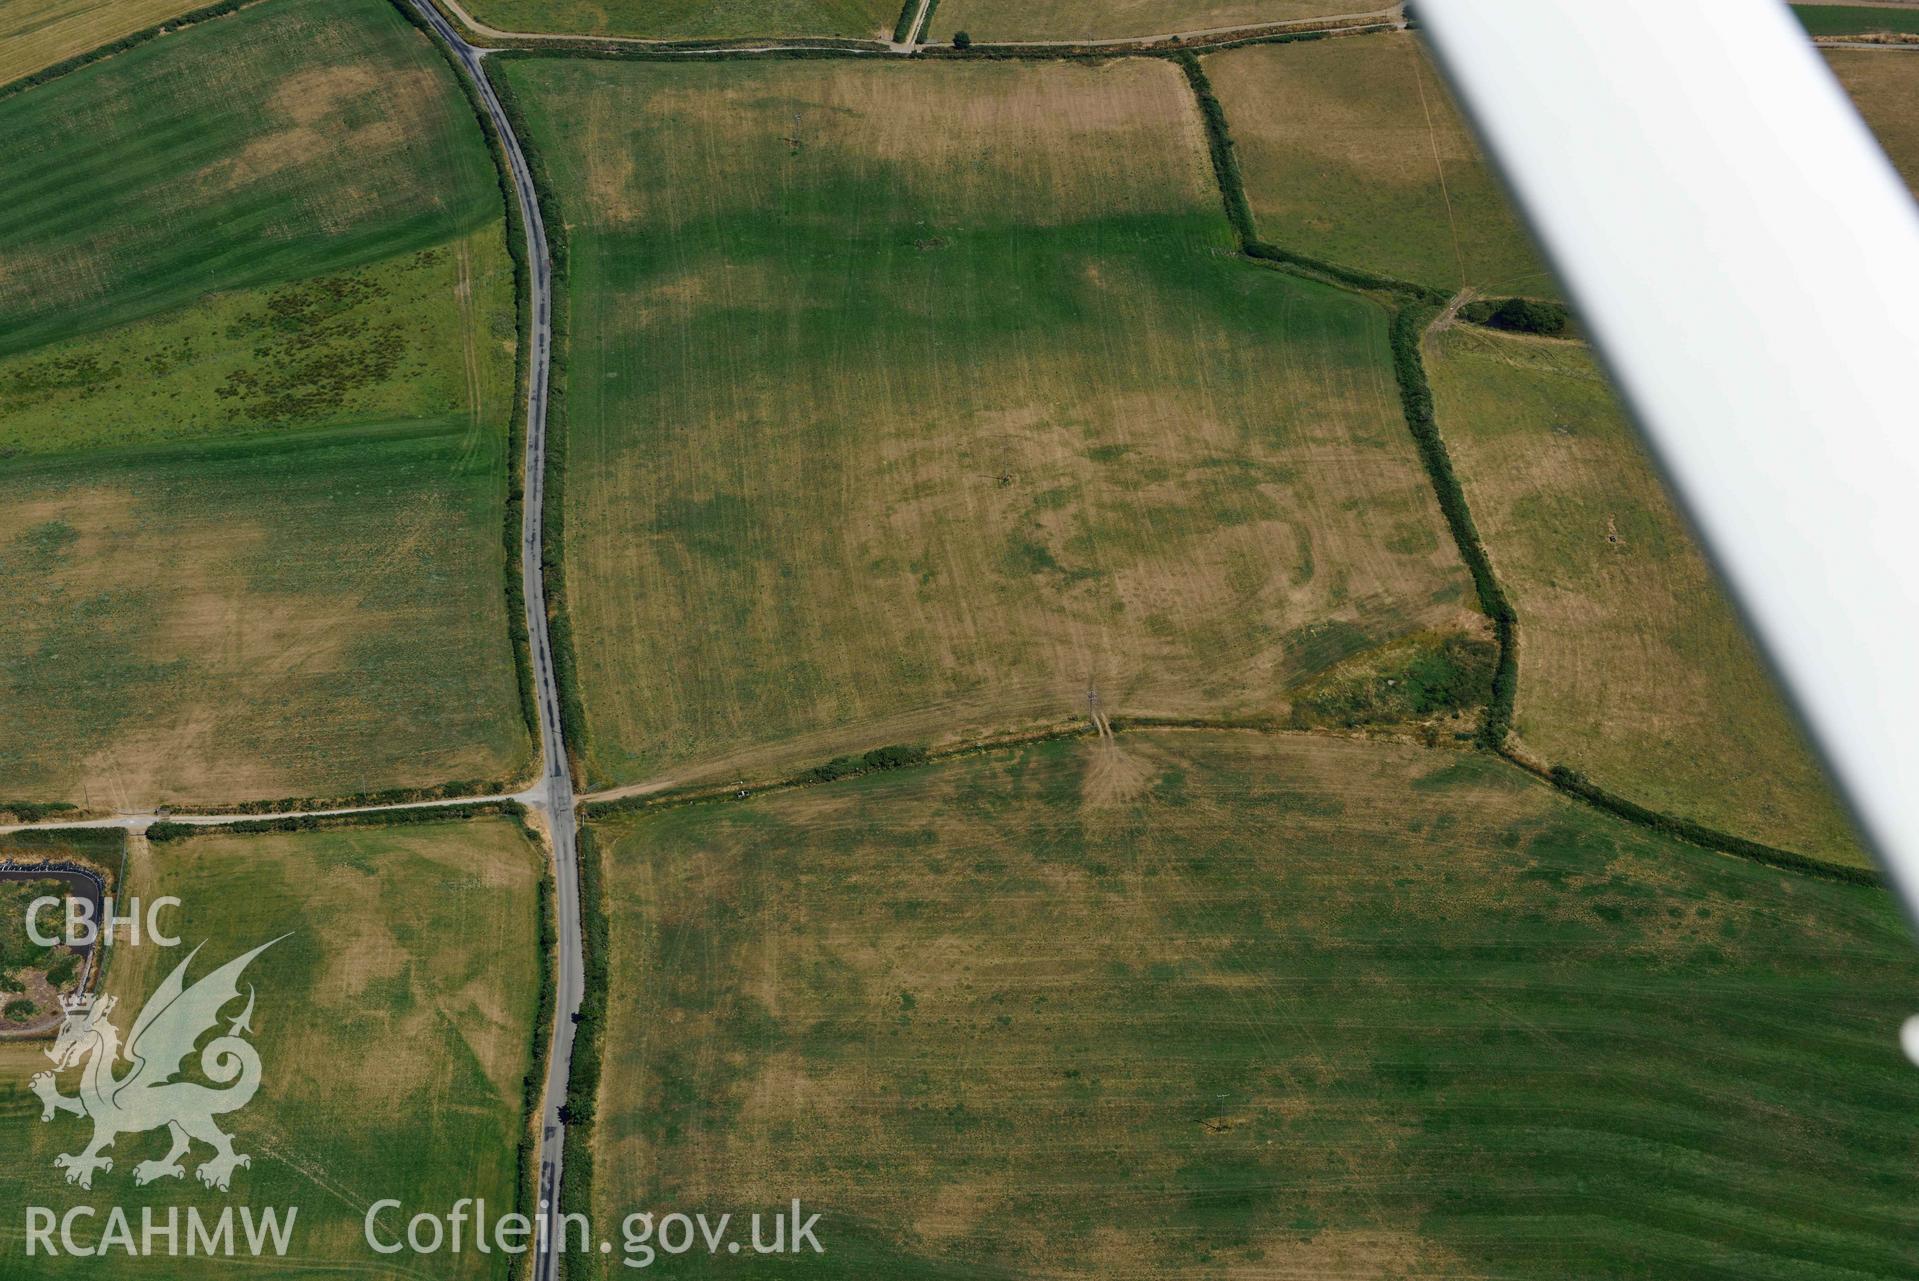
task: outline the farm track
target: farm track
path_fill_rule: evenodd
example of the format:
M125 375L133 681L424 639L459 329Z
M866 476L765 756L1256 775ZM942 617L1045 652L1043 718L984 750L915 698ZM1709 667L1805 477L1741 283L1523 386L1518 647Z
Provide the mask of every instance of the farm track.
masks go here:
M890 39L854 40L806 37L772 38L766 43L685 40L563 32L520 32L498 29L478 20L456 0L415 0L441 8L468 33L489 40L558 45L614 46L670 55L758 54L814 50L846 54L909 55L923 49L951 49L953 45L925 40L929 0L921 0L906 40L897 42ZM1397 26L1404 23L1401 4L1382 9L1260 24L1245 24L1148 35L1081 40L994 41L973 46L981 50L1007 50L1040 56L1050 52L1080 49L1107 49L1115 52L1144 51L1167 45L1201 51L1213 43L1227 43L1289 33L1319 30L1337 33L1346 27L1390 22Z

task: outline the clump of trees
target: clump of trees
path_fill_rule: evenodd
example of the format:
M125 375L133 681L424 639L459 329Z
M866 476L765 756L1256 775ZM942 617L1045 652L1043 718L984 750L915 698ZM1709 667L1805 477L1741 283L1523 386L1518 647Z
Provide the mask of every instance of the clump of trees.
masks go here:
M904 768L925 763L930 759L930 752L923 746L893 745L874 749L859 756L843 756L811 768L801 776L801 781L812 783L826 782L874 771Z
M1559 303L1514 297L1501 300L1486 300L1470 303L1461 309L1461 314L1467 321L1506 331L1556 337L1565 335L1572 330L1572 317L1568 307Z
M964 50L971 48L973 41L969 33L965 31L959 31L954 34L952 42L955 49Z

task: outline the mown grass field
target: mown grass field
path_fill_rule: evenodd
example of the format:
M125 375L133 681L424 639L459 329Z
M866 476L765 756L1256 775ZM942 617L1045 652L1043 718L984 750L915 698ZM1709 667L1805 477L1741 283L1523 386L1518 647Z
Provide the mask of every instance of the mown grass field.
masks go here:
M1898 53L1873 50L1825 50L1824 57L1910 189L1919 192L1919 68L1912 59ZM1918 20L1919 10L1912 11Z
M0 355L9 355L181 306L212 290L234 290L320 276L462 237L502 217L496 177L482 136L445 62L384 0L274 0L234 16L191 27L0 102L0 135L35 141L0 153L0 189L10 193L0 210Z
M525 106L572 234L566 555L593 779L611 781L755 772L891 742L941 740L1103 711L1178 715L1283 714L1288 688L1340 660L1416 629L1473 627L1468 585L1406 434L1389 362L1383 309L1235 258L1190 93L1171 64L675 66L527 59L500 64Z
M1412 35L1398 33L1296 44L1251 46L1206 56L1202 63L1228 115L1250 204L1263 239L1315 257L1449 290L1467 285L1489 292L1554 298L1559 292L1432 64Z
M1326 0L1201 0L1197 3L1181 3L1177 0L1107 0L1093 5L1060 0L941 0L934 16L933 39L944 41L963 29L978 43L1001 41L1069 41L1164 35L1306 19L1354 11Z
M18 605L1 624L0 686L20 728L0 745L0 772L12 797L118 807L271 799L502 778L526 764L503 588L506 423L512 410L514 301L498 184L479 126L441 57L385 0L274 0L141 46L0 102L0 128L37 143L0 156L0 184L14 194L0 215L0 588Z
M1184 733L1045 745L755 799L598 820L612 936L607 1058L596 1125L597 1219L637 1204L771 1209L796 1196L825 1216L806 1276L1252 1276L1905 1277L1919 1265L1913 1229L1919 1084L1894 1043L1919 966L1889 894L1798 877L1669 842L1571 802L1493 757L1319 738ZM738 1262L694 1254L675 1275L735 1275Z
M126 35L160 24L168 19L200 7L206 0L0 0L0 86L70 57L96 49Z
M1813 36L1837 36L1882 33L1919 33L1919 8L1833 4L1792 5L1794 13Z
M889 37L901 7L892 0L475 0L464 7L478 20L496 28L513 31L615 35L659 39L799 36L874 39Z
M121 1135L91 1192L66 1185L51 1159L84 1145L92 1126L68 1114L44 1124L26 1079L49 1065L37 1045L0 1045L0 1130L10 1159L0 1171L0 1193L11 1206L119 1205L132 1215L137 1236L141 1206L195 1205L212 1216L224 1205L298 1206L294 1246L285 1261L23 1258L23 1219L17 1212L0 1223L0 1254L10 1276L187 1278L248 1272L297 1277L374 1271L383 1261L362 1242L361 1219L371 1202L390 1196L441 1213L459 1196L484 1196L498 1214L511 1207L539 966L537 893L543 858L513 820L486 819L389 828L356 828L283 835L206 835L134 851L126 889L146 899L175 894L183 906L165 918L184 941L180 949L117 945L105 981L122 1003L113 1018L124 1038L148 995L193 946L205 944L189 973L194 979L267 940L290 934L250 965L242 981L258 990L252 1040L263 1063L260 1094L222 1122L252 1166L237 1171L226 1195L200 1187L191 1170L210 1150L196 1145L185 1178L135 1187L133 1165L166 1152L166 1134ZM432 1258L435 1277L505 1277L505 1257L467 1251ZM74 1074L67 1073L61 1090L74 1094Z
M14 606L0 615L0 677L12 730L0 738L0 773L11 799L71 801L119 807L333 795L462 779L495 779L525 762L502 588L502 437L489 427L438 420L188 442L111 454L73 453L11 463L0 481L0 591Z
M1866 859L1723 592L1674 509L1635 435L1584 346L1455 327L1428 340L1427 361L1440 423L1490 555L1520 618L1520 676L1515 725L1524 748L1550 763L1565 764L1635 801L1747 837L1838 862L1864 866Z

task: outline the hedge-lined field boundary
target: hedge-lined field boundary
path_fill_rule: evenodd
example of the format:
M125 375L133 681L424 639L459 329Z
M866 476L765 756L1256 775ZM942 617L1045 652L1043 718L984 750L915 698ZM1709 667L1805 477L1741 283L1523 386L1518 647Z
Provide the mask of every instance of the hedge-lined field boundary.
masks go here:
M1473 580L1481 610L1492 623L1498 652L1491 693L1476 738L1478 744L1571 796L1622 819L1690 844L1778 868L1845 883L1878 886L1884 881L1873 871L1844 866L1722 832L1697 822L1656 811L1604 790L1567 766L1538 767L1515 751L1510 743L1518 685L1518 617L1493 568L1440 431L1421 349L1425 332L1448 295L1433 288L1314 258L1259 240L1226 116L1199 59L1188 51L1173 55L1192 87L1204 121L1223 207L1245 257L1350 287L1391 305L1390 346L1405 419L1457 548ZM1552 307L1551 319L1570 325L1570 313L1560 304L1540 304ZM1489 320L1498 302L1484 312Z
M562 1116L570 1138L558 1196L560 1212L591 1217L595 1154L594 1137L598 1094L604 1058L604 1033L609 982L608 929L602 880L603 862L594 830L583 821L576 832L583 953L583 996L575 1020L573 1055Z
M1781 869L1848 884L1882 887L1885 881L1875 870L1837 864L1722 832L1697 822L1644 807L1601 788L1570 767L1555 765L1542 770L1515 757L1507 756L1527 772L1548 780L1553 786L1596 807L1680 841Z
M78 816L81 812L78 806L69 802L46 802L0 801L0 821L10 821L29 825L57 816Z
M557 910L552 860L542 854L538 898L538 953L540 960L539 984L531 1027L531 1046L527 1070L522 1083L522 1133L516 1149L516 1211L531 1221L538 1217L541 1124L545 1079L550 1058L557 992ZM508 1274L517 1281L530 1275L535 1256L529 1252L515 1258ZM521 810L521 826L538 851L544 844L528 824Z
M1482 612L1492 621L1497 651L1491 694L1479 731L1480 745L1497 751L1504 745L1512 725L1517 692L1517 616L1493 569L1437 424L1432 394L1421 359L1420 344L1426 328L1436 313L1436 304L1422 300L1401 305L1391 321L1390 343L1406 421L1453 538L1473 580Z
M1370 294L1393 299L1389 336L1394 372L1407 425L1458 551L1473 580L1480 608L1492 623L1497 650L1492 689L1477 735L1482 746L1499 749L1510 730L1517 690L1517 618L1496 577L1438 427L1420 349L1422 336L1445 296L1431 288L1297 254L1259 239L1226 114L1198 57L1184 51L1174 56L1192 89L1202 117L1223 207L1245 257L1284 268L1299 269Z
M510 124L528 168L545 231L549 276L549 348L543 486L541 568L546 604L546 623L566 751L576 777L584 780L588 741L568 600L564 554L566 531L564 502L569 439L567 383L570 348L570 308L568 298L570 250L564 217L540 149L531 142L524 109L508 79L487 72L488 80ZM538 57L507 50L496 58Z
M526 429L525 409L531 352L531 273L528 266L526 230L513 189L505 145L481 97L452 48L444 44L410 0L390 0L403 17L421 33L449 67L493 155L505 220L506 244L514 272L516 331L514 390L507 417L507 474L502 536L506 555L503 571L510 642L512 646L523 721L529 736L530 767L537 768L541 736L534 683L523 576L522 540L524 507Z
M148 825L144 832L151 844L169 843L201 834L239 834L288 833L350 827L398 826L490 816L512 816L524 823L524 809L517 801L501 800L451 804L360 810L342 814L282 814L271 818L234 820L230 822L197 824L159 820Z
M323 810L370 810L393 809L438 801L456 801L464 797L472 798L502 796L513 789L508 780L490 780L458 780L412 788L396 788L330 797L301 797L244 801L228 804L177 804L166 807L168 813L204 815L219 814L281 814Z

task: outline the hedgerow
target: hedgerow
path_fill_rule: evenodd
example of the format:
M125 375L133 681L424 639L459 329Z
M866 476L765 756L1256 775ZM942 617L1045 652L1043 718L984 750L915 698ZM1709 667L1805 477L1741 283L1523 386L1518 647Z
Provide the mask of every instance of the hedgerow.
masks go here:
M1558 764L1544 773L1554 786L1608 812L1687 843L1741 857L1762 864L1839 882L1869 886L1883 886L1883 879L1873 870L1836 865L1719 831L1693 821L1646 808L1597 786L1573 769Z

